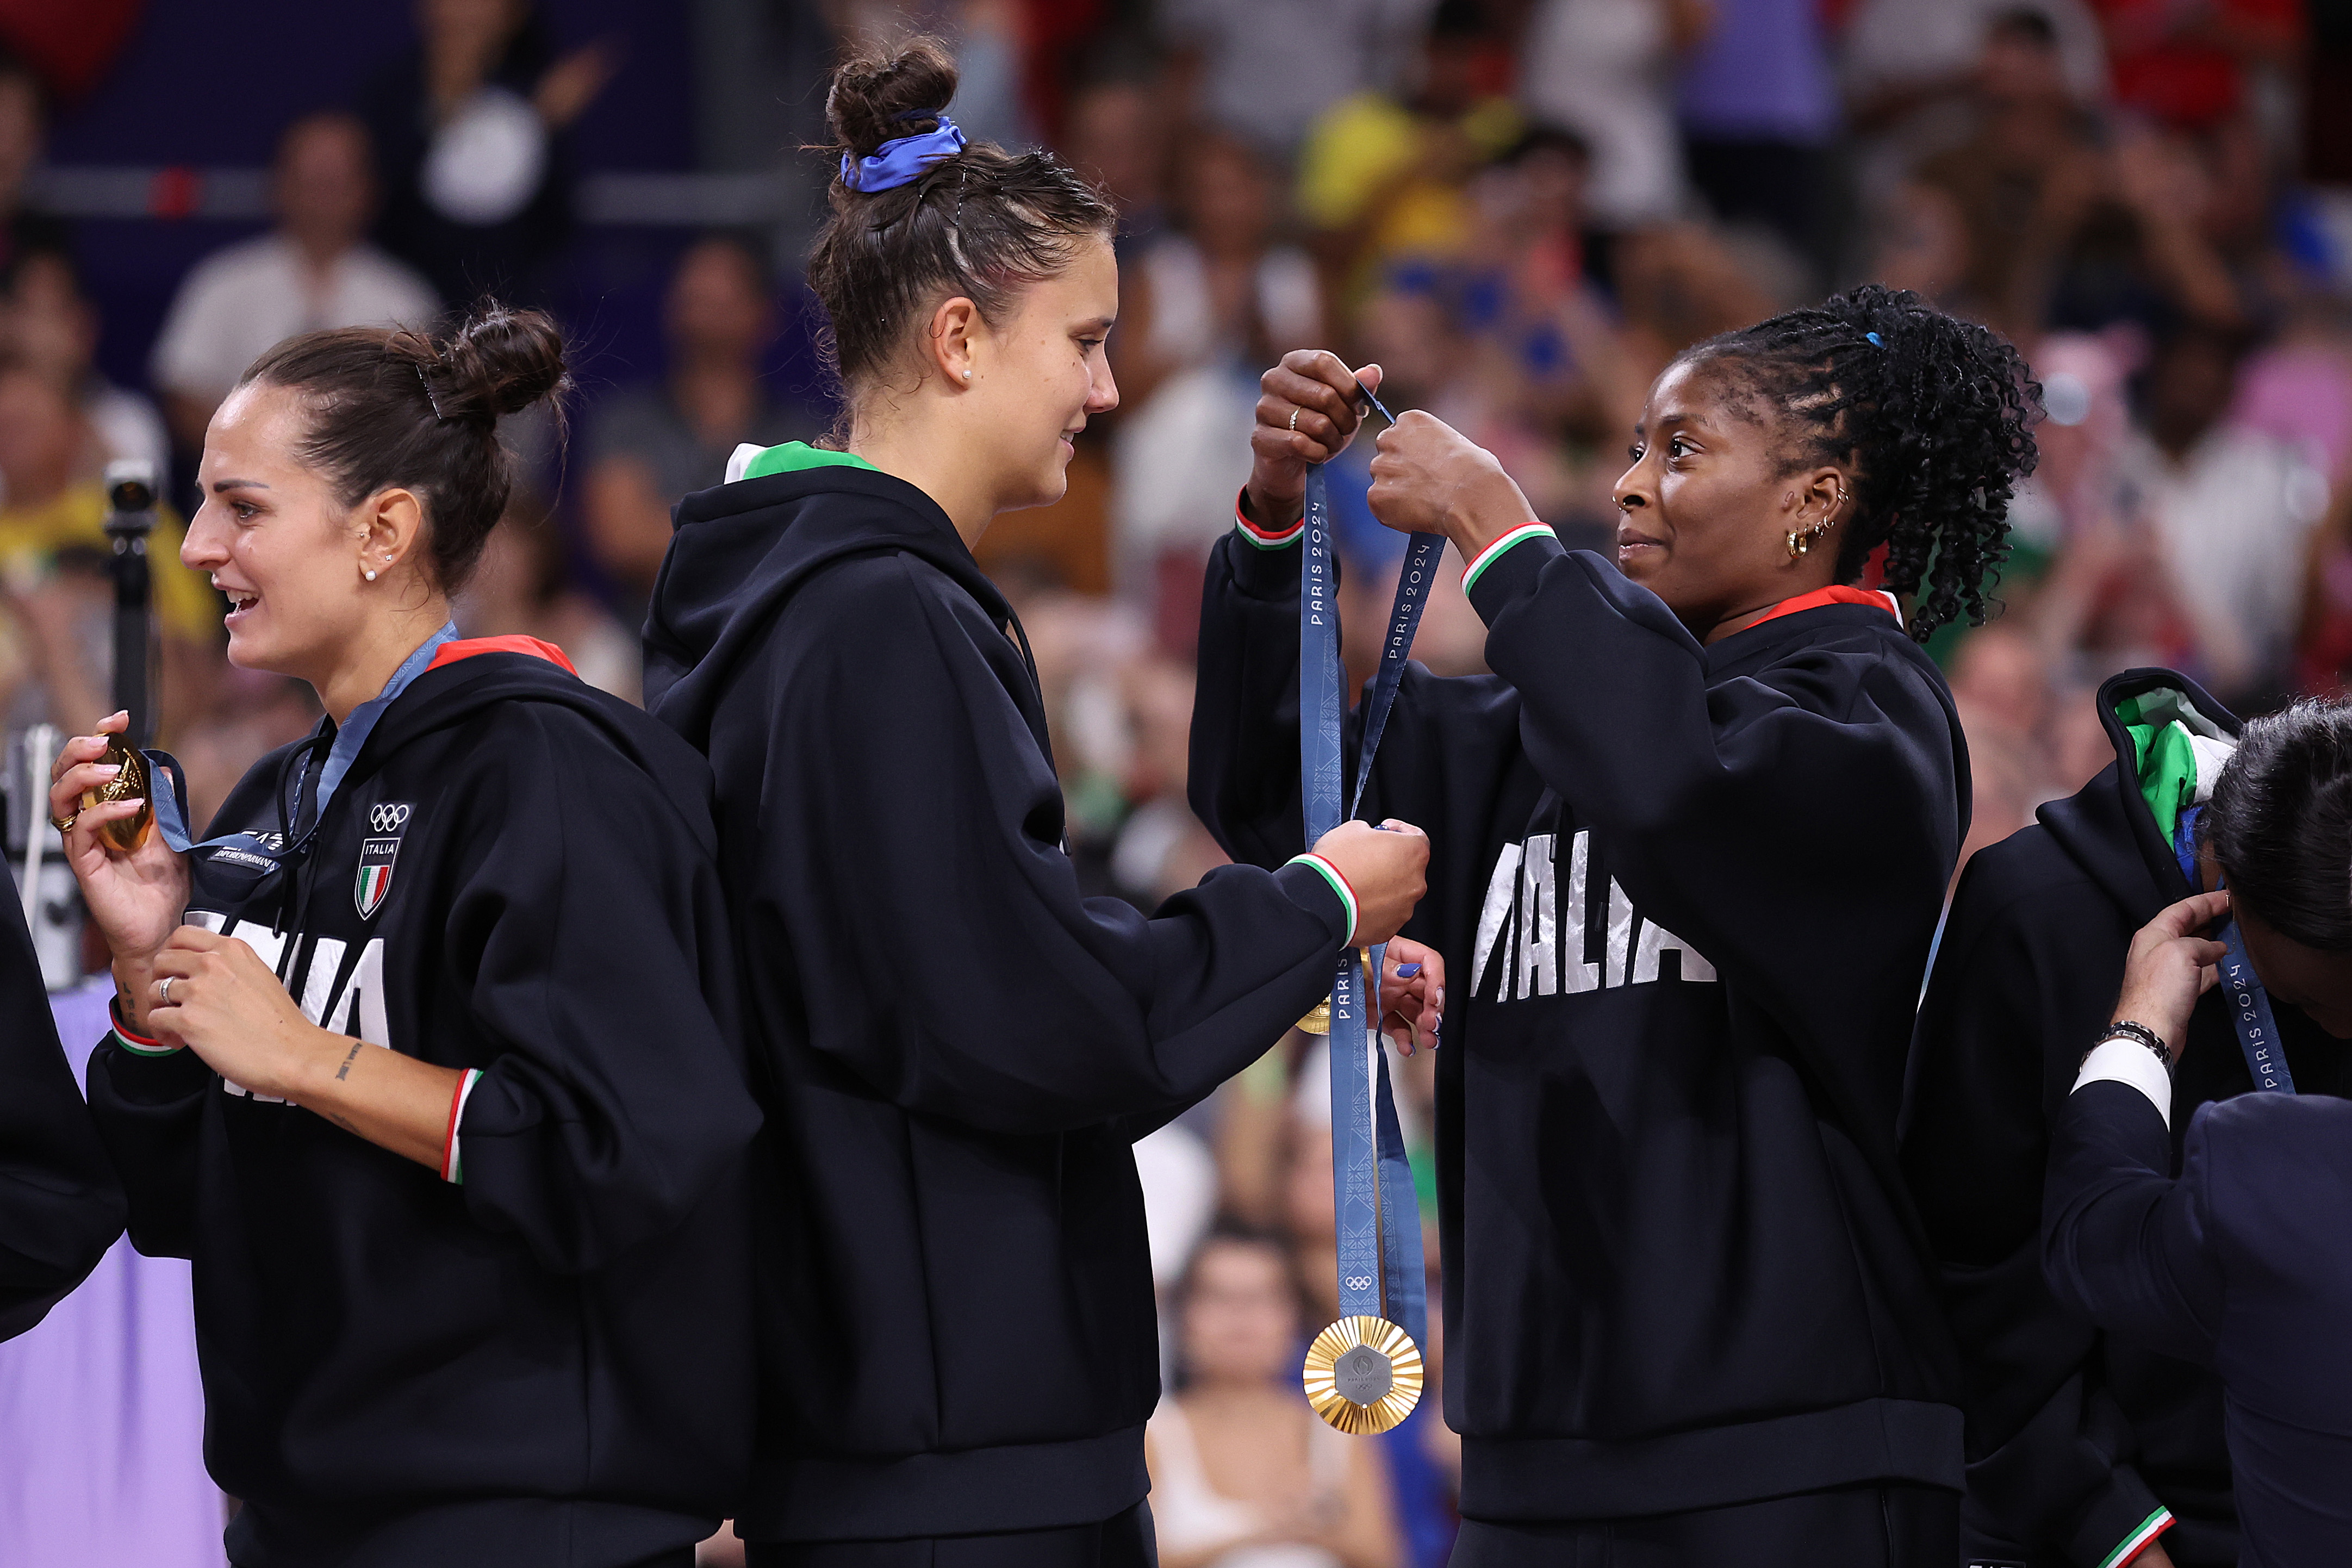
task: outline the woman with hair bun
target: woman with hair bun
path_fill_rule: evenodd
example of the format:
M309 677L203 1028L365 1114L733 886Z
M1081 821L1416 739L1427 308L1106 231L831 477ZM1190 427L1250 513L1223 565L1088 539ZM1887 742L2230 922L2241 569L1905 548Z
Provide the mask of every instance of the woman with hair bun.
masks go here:
M1419 833L1346 825L1282 869L1221 868L1147 919L1118 900L1080 896L1034 669L1012 606L975 563L971 548L998 512L1058 500L1076 438L1118 399L1102 349L1118 306L1110 206L1052 156L967 143L946 113L957 76L944 51L929 42L844 64L827 100L842 169L809 278L830 319L845 408L831 441L740 455L732 482L685 498L649 616L647 689L653 710L712 758L730 898L749 964L749 1026L767 1082L774 1191L757 1228L763 1408L752 1492L736 1524L761 1568L1111 1568L1151 1560L1142 1429L1157 1401L1159 1358L1144 1215L1130 1144L1265 1052L1329 989L1341 944L1390 935L1419 896L1426 844Z
M487 307L447 339L362 328L297 336L263 355L211 420L183 559L226 595L230 660L310 681L327 713L314 734L258 761L192 846L164 758L110 752L121 713L66 746L49 802L116 980L115 1025L89 1069L93 1113L129 1195L131 1236L142 1252L194 1258L210 1473L242 1506L226 1536L234 1565L473 1563L484 1568L681 1567L737 1500L751 1442L745 1153L757 1123L733 1027L734 982L703 760L662 726L580 681L555 647L521 637L457 640L448 607L503 510L510 487L498 420L568 387L560 337L548 317Z
M1957 1558L1963 1426L1934 1271L1895 1158L1896 1123L1919 985L1969 812L1965 743L1947 689L1916 639L1980 605L2015 479L2032 468L2035 389L2014 349L1904 294L1869 286L1688 349L1654 384L1615 494L1622 514L1613 558L1564 549L1493 458L1429 415L1409 412L1378 439L1370 506L1387 527L1444 535L1462 558L1493 675L1447 679L1408 669L1370 786L1378 806L1433 825L1433 891L1407 931L1441 950L1452 984L1439 1074L1437 1168L1446 1320L1445 1416L1464 1439L1458 1568L1595 1562L1948 1566ZM1303 352L1265 374L1250 483L1206 584L1191 784L1195 809L1239 859L1271 857L1297 828L1297 552L1305 469L1346 445L1379 370ZM1877 556L1885 592L1861 584Z

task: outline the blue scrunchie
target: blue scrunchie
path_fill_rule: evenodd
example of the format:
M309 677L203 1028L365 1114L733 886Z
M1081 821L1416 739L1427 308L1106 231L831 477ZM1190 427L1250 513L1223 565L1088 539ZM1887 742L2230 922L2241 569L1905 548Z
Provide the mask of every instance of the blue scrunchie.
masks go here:
M967 145L966 138L943 111L936 115L937 128L931 132L896 139L882 143L872 155L855 161L847 152L842 155L840 175L847 188L864 194L874 194L905 185L918 179L932 164L955 156ZM919 111L902 118L934 118Z

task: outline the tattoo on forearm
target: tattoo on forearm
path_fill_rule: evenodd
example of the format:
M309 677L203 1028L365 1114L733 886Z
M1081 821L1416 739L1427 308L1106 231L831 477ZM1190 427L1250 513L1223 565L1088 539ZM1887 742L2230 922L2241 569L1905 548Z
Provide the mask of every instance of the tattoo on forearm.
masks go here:
M350 1068L366 1044L365 1040L355 1040L350 1051L339 1068L335 1075L336 1079L340 1081L347 1079Z

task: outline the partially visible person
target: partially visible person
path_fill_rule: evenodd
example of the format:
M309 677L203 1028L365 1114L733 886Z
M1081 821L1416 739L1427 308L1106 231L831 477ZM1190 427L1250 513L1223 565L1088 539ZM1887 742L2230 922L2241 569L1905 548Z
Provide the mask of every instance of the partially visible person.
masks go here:
M184 448L199 449L212 412L250 363L274 343L302 332L342 326L431 326L442 303L424 278L364 238L378 202L367 131L350 114L331 111L298 118L279 137L270 188L278 223L270 232L216 251L183 279L153 347L150 374L162 394L173 435Z
M769 446L785 437L790 416L775 405L761 377L761 356L776 332L773 296L763 263L744 240L715 236L693 245L677 262L664 301L664 331L669 363L660 382L621 390L594 407L587 426L583 514L589 551L614 589L621 619L633 626L642 620L644 605L671 537L670 509L678 498L719 484L738 445Z
M73 233L63 219L29 200L26 189L29 176L41 161L46 146L47 92L39 77L21 57L0 47L0 279L4 279L28 257L41 253L70 253Z
M642 653L636 637L601 604L573 583L562 536L553 517L530 498L519 495L486 543L480 563L456 602L457 623L468 637L525 636L560 648L586 683L635 705L642 703Z
M1945 1293L1966 1369L1970 1483L1964 1544L1978 1557L2041 1563L2133 1563L2139 1568L2230 1568L2242 1555L2219 1380L2127 1330L2107 1332L2053 1295L2042 1274L2041 1228L2049 1152L2083 1054L2112 1016L2113 983L2137 931L2192 889L2178 853L2238 743L2241 721L2190 679L2167 669L2136 669L2105 681L2095 707L2112 750L2105 769L2072 796L2042 805L2036 824L1974 857L1953 901L1916 1033L1904 1163L1942 1268ZM2253 1089L2222 995L2202 1000L2168 1039L2182 1050L2167 1169L2173 1169L2196 1108ZM2300 1091L2333 1095L2352 1091L2352 1058L2297 1008L2276 1008L2280 1040Z
M1692 182L1721 220L1768 226L1826 281L1838 246L1835 224L1841 168L1832 153L1843 116L1823 17L1818 0L1713 0L1714 24L1682 65L1676 89L1678 111Z
M2352 1461L2352 1363L2342 1330L2352 1310L2352 1267L2341 1241L2352 1220L2352 1104L2330 1093L2261 1091L2187 1110L2179 1086L2204 1053L2229 1054L2232 1041L2197 1037L2190 1022L2229 958L2214 922L2230 920L2283 1032L2288 1014L2301 1013L2341 1057L2352 1023L2352 708L2308 700L2246 725L2192 836L2197 892L2168 906L2135 935L2107 1022L2093 1030L2072 1089L2056 1110L2042 1213L2042 1269L2057 1300L2112 1335L2213 1371L2221 1395L2207 1407L2226 1438L2243 1563L2317 1564L2352 1561L2352 1516L2344 1482Z
M2300 0L2199 0L2194 5L2170 0L2088 0L2102 25L2112 62L2116 99L2133 111L2191 132L2210 128L2242 109L2265 75L2277 79L2296 63L2310 24Z
M1391 263L1403 258L1456 255L1471 241L1465 183L1482 161L1507 147L1522 128L1523 117L1484 68L1492 39L1490 16L1473 0L1444 0L1430 15L1412 72L1386 89L1367 89L1338 100L1315 119L1297 154L1295 203L1336 294L1352 300Z
M1969 242L1966 215L1949 191L1906 180L1894 186L1870 209L1867 275L1892 287L1910 289L1948 310L1969 312L1982 308L1969 291Z
M1165 110L1166 89L1158 80L1139 73L1123 73L1082 86L1071 97L1066 139L1072 166L1103 189L1120 212L1120 229L1117 243L1123 262L1130 249L1151 242L1163 226L1170 145Z
M96 1267L122 1231L125 1212L121 1190L61 1049L38 960L26 930L16 877L0 875L0 1341L31 1329Z
M1410 77L1416 37L1440 0L1172 0L1155 8L1164 38L1183 57L1182 69L1197 80L1197 109L1201 118L1241 130L1265 155L1287 161L1320 113L1354 94L1396 92Z
M2200 672L2232 705L2259 710L2292 687L2293 642L2301 600L2300 567L2307 557L2309 536L2326 510L2327 479L2294 447L2229 421L2243 335L2191 325L2161 340L2145 376L2140 432L2118 457L2122 477L2136 491L2153 536L2161 545L2174 594L2191 623Z
M2053 255L2072 238L2078 206L2096 195L2098 160L2090 112L2070 78L2055 26L2045 13L2027 6L2004 9L1985 23L1976 68L1967 76L1960 119L1967 130L1925 157L1908 173L1920 186L1943 197L1966 228L1966 269L1944 279L1943 292L1964 301L2014 335L2041 325L2041 305Z
M1274 1235L1227 1227L1213 1231L1201 1243L1174 1294L1179 1340L1179 1385L1150 1417L1146 1440L1160 1568L1402 1568L1402 1550L1381 1444L1342 1435L1317 1417L1299 1388L1297 1364L1307 1317L1289 1255Z
M971 552L999 513L1053 503L1088 423L1119 401L1103 351L1118 309L1113 210L1058 159L965 140L947 114L959 77L944 46L924 37L894 54L859 50L834 72L826 113L841 163L810 270L844 384L842 420L823 447L793 441L748 458L737 480L686 497L646 627L650 708L712 760L730 900L748 951L751 1019L767 1090L769 1205L753 1237L765 1364L755 1480L737 1524L754 1568L857 1568L947 1561L1037 1568L1142 1568L1152 1557L1142 1429L1160 1394L1150 1247L1133 1144L1258 1057L1326 992L1345 943L1391 937L1420 894L1427 841L1405 825L1343 824L1287 868L1221 868L1146 915L1080 889L1039 677L1015 608ZM1436 980L1426 972L1383 993L1417 1014Z
M483 294L531 298L545 287L544 268L572 233L573 177L567 132L602 92L619 62L607 46L593 43L558 56L547 15L536 0L415 0L416 45L378 68L362 87L357 110L367 127L384 199L373 231L378 243L422 273L447 306L463 308Z
M1166 599L1191 609L1200 552L1209 542L1199 526L1203 502L1237 484L1234 437L1247 429L1255 396L1247 367L1320 339L1325 330L1324 300L1316 267L1303 250L1276 239L1281 201L1272 168L1245 143L1228 134L1203 132L1187 140L1175 178L1178 222L1121 268L1123 330L1111 357L1128 406L1117 428L1111 511L1114 579L1127 595L1153 604L1155 622L1167 619Z
M100 329L98 311L84 292L71 259L65 252L45 251L29 256L14 268L13 279L0 299L0 352L48 377L79 405L89 439L78 467L86 476L98 477L112 460L130 459L148 462L159 477L165 473L171 447L164 423L154 404L142 395L110 383L97 368L95 358Z
M7 714L11 726L45 721L65 724L100 707L110 668L111 591L103 574L112 548L102 526L110 508L103 485L86 464L92 439L82 408L56 381L22 363L0 363L0 576L25 636L32 682L11 694ZM181 679L215 638L218 597L176 555L183 535L179 521L167 512L160 516L151 541L149 560L156 619L163 631L166 669L159 710L166 734L174 721L189 715L193 684Z
M499 421L567 387L562 340L550 318L488 305L446 337L358 327L301 335L266 354L213 418L184 557L229 595L229 658L308 683L327 712L310 735L260 760L229 795L205 842L180 850L164 829L178 790L151 774L149 797L82 805L83 794L120 775L101 757L128 718L117 712L64 747L47 799L114 978L113 1024L88 1068L98 1127L129 1194L132 1243L147 1254L193 1258L209 1470L242 1504L226 1535L233 1564L433 1563L457 1568L682 1568L740 1493L752 1440L747 1152L760 1121L745 1079L735 972L702 762L639 711L588 687L543 643L458 638L449 608L505 506L511 481ZM160 819L125 852L98 836L145 808Z
M1541 0L1529 15L1519 96L1533 118L1575 130L1592 149L1591 211L1601 226L1621 229L1679 216L1686 201L1687 183L1673 105L1673 71L1677 58L1703 41L1712 23L1712 10L1701 0Z
M1176 227L1141 250L1122 274L1122 305L1127 329L1114 361L1129 400L1139 406L1171 374L1202 363L1256 363L1320 338L1324 325L1319 281L1308 256L1276 235L1282 210L1275 170L1245 143L1229 134L1208 132L1188 137L1175 173Z
M1846 146L1864 207L1876 206L1923 160L1966 140L1979 129L1983 103L2004 94L1990 83L2020 63L2031 72L2042 68L2032 46L2046 28L2066 90L2078 104L2101 102L2108 77L2100 27L2083 0L1862 0L1850 8L1839 38L1838 63L1850 132ZM2034 19L2023 27L2011 18L2021 16Z

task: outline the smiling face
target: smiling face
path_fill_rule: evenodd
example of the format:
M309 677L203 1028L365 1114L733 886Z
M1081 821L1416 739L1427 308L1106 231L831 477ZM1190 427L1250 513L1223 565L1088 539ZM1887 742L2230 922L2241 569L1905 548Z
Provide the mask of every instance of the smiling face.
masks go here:
M386 596L367 595L360 560L364 531L337 500L326 477L303 464L298 453L308 430L307 414L294 393L265 383L249 383L226 398L211 421L198 475L203 501L189 523L180 556L186 566L205 574L231 601L228 657L235 665L321 682Z
M1066 268L1024 289L1009 319L990 329L991 351L978 359L972 424L975 449L987 455L994 470L996 511L1052 504L1065 494L1075 440L1091 416L1116 408L1119 397L1103 347L1118 309L1118 271L1108 241L1095 237L1083 243Z
M1654 385L1636 430L1632 465L1617 482L1617 562L1627 576L1653 590L1701 639L1754 612L1832 582L1849 484L1836 468L1788 470L1776 414L1740 393L1720 363L1685 360L1670 366ZM1801 555L1790 556L1787 536L1830 524Z

